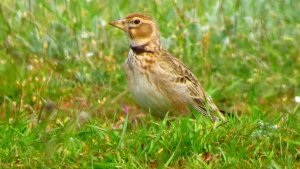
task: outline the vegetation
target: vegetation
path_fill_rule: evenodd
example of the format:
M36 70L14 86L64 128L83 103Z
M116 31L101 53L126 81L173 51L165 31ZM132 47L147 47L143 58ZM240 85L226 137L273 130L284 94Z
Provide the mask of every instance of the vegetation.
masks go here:
M300 103L296 102L300 92L300 1L294 0L234 0L230 1L216 0L206 1L198 0L194 1L186 0L149 1L85 0L80 1L64 0L59 1L43 0L30 1L6 0L0 2L0 167L5 168L156 168L300 168ZM166 117L162 119L151 116L151 112L138 108L128 92L122 67L128 51L128 43L123 33L109 26L108 22L125 16L134 12L141 12L149 15L156 19L162 34L162 41L172 54L178 57L192 70L220 108L233 113L234 117L228 117L227 123L215 129L209 121L195 112L187 117Z

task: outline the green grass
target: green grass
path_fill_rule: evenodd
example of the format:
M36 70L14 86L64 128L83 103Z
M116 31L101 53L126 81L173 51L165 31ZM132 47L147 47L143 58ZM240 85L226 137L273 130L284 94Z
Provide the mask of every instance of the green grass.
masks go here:
M300 1L296 0L240 0L224 1L220 0L172 1L107 1L85 0L80 1L64 0L60 1L40 0L32 1L5 0L0 2L0 167L6 168L197 168L300 168L300 104L295 102L295 97L300 95L300 19L299 15ZM236 117L228 118L227 124L214 129L209 121L196 113L187 117L183 117L159 119L138 107L127 90L124 73L122 67L128 51L128 41L123 33L109 26L108 22L125 16L134 12L142 12L154 17L159 26L164 44L171 53L179 58L191 69L220 108L235 113Z

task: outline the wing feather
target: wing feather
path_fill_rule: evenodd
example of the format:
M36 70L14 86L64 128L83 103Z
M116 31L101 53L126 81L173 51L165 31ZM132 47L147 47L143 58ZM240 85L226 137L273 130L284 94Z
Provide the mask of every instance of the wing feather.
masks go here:
M218 119L214 114L214 113L218 113L219 111L217 107L213 102L211 99L205 92L201 85L190 70L178 59L169 55L168 53L165 53L164 57L161 57L162 60L159 62L161 67L164 71L162 71L166 74L163 76L157 76L161 79L163 78L167 78L167 79L172 81L173 82L175 87L184 89L187 91L181 91L183 92L177 95L180 97L186 97L187 102L192 105L192 107L201 113L206 117L210 118L212 121L216 121ZM176 92L178 91L172 90L172 86L165 86L166 89L161 91ZM160 79L160 84L162 82ZM221 117L222 119L225 117ZM185 95L183 94L182 93L185 93Z

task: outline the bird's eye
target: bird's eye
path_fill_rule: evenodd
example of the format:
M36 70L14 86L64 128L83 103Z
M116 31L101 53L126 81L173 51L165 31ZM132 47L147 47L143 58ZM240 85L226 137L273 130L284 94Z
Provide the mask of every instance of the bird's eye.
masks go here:
M135 21L134 19L134 24L139 24L140 22L139 18L138 20L137 18Z

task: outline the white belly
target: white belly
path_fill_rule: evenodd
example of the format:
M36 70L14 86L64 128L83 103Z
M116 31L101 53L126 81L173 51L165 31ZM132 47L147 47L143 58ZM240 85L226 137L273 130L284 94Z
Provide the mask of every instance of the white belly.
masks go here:
M125 69L127 77L127 81L129 88L129 89L137 103L141 106L147 109L151 109L153 113L158 114L164 116L167 112L171 106L171 102L167 97L163 95L155 85L152 79L151 78L151 74L146 75L139 70L141 69L135 66L136 65L131 65L131 69L127 64Z
M128 79L129 89L137 103L141 106L145 108L150 108L154 111L166 111L164 112L156 112L159 113L166 113L170 107L170 101L161 93L160 93L158 89L153 83L149 82L146 76L142 74L136 74L131 78L133 79Z

